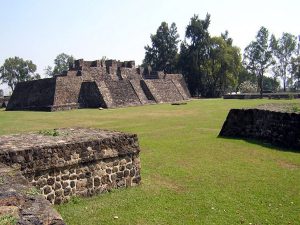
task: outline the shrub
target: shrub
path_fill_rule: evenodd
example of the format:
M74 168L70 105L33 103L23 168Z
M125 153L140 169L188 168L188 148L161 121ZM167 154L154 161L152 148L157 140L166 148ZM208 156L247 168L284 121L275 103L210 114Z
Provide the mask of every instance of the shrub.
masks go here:
M250 81L245 81L241 83L239 89L241 93L253 93L257 92L257 85L253 83Z

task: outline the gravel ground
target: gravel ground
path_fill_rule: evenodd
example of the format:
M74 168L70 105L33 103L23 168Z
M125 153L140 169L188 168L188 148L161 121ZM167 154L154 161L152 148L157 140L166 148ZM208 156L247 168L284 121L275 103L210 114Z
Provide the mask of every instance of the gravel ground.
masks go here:
M255 108L260 109L261 109L273 111L282 112L295 113L299 113L300 115L300 103L269 103L267 104L259 105Z

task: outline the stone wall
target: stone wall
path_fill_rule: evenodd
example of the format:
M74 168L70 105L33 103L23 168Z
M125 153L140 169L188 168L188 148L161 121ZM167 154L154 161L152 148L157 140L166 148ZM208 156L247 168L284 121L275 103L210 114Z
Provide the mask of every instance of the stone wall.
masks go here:
M145 94L145 93L142 88L140 82L140 80L139 80L133 79L135 80L130 80L130 82L138 98L142 105L143 104L148 104L149 102Z
M123 80L113 81L108 80L104 82L106 83L106 85L110 91L111 96L113 101L113 107L117 107L132 106L140 105L142 104L138 97L129 80Z
M97 108L99 107L106 108L106 105L102 95L101 94L97 85L96 82L83 82L80 89L79 98L80 108Z
M56 81L54 100L53 107L52 105L51 111L56 111L68 109L74 109L79 107L79 97L81 85L83 81L81 76L67 76L65 77L55 77Z
M300 98L300 93L263 93L263 98L276 99L285 99L296 98ZM257 99L261 98L260 94L258 93L246 93L242 94L228 94L223 96L224 99Z
M246 138L255 139L259 140L266 141L275 145L300 150L300 114L292 113L275 112L273 111L257 109L231 109L226 119L220 132L219 136L226 137Z
M173 80L157 79L147 79L149 80L145 80L145 83L152 95L157 103L169 102L173 102L180 101L184 100L183 96L180 93L172 81Z
M108 191L114 188L135 186L141 182L140 169L139 148L137 136L133 134L127 134L116 132L82 128L75 129L61 129L50 132L40 133L33 133L18 135L2 136L0 140L0 162L9 165L19 164L22 173L32 185L39 189L46 199L53 203L58 204L62 202L68 201L71 196L89 196Z
M52 78L45 79L37 80L26 82L22 82L18 83L10 99L6 109L9 110L32 110L51 111L52 106L54 102L54 97L56 84L56 80Z

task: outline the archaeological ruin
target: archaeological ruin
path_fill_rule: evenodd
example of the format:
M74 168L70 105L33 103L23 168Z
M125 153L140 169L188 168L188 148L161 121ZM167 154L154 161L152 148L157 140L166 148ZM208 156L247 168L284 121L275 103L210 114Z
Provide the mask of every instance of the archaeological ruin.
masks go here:
M8 135L1 136L0 143L0 172L2 179L0 183L0 190L3 190L0 195L0 216L2 211L16 210L15 214L22 220L29 220L33 217L44 224L49 224L43 222L50 213L52 221L59 221L51 224L63 224L60 216L46 203L59 204L67 201L73 196L90 196L109 191L115 188L129 187L138 185L141 181L140 169L141 169L139 154L140 150L136 134L129 134L113 131L84 128L66 128L47 131L34 132L26 134ZM34 198L29 197L34 194Z
M277 146L293 149L299 152L300 148L300 112L287 111L286 108L282 110L278 110L278 106L274 110L270 104L265 104L267 105L259 106L257 108L243 109L231 109L226 119L220 132L219 136L223 137L251 139L258 140L270 143Z
M162 72L155 72L148 68L136 67L134 61L126 61L122 62L114 60L107 60L85 61L81 59L75 61L65 73L49 78L18 83L5 110L30 110L53 111L82 108L111 108L170 102L177 102L189 99L190 95L184 79L181 74L166 74Z

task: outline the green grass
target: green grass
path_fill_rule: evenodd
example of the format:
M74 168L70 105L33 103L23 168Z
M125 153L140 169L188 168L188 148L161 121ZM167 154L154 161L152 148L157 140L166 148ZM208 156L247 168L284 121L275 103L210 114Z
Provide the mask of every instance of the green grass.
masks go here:
M154 105L107 110L87 109L52 113L34 112L10 112L0 111L0 133L3 134L52 129L60 127L95 127L137 133L141 147L142 175L142 184L138 187L116 190L109 193L85 199L79 198L74 199L68 203L56 207L68 225L116 224L251 224L300 224L300 153L283 150L250 141L218 138L218 134L230 108L248 107L271 102L295 102L299 100L232 100L212 99L210 100L193 100L186 105L172 106L170 104Z

